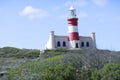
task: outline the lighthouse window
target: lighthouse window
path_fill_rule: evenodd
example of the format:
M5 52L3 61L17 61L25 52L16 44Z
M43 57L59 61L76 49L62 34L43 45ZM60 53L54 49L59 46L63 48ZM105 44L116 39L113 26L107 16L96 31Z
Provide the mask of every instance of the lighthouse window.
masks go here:
M76 48L78 48L78 43L76 43Z
M84 47L84 42L81 42L81 47Z
M86 42L86 47L89 47L89 42Z
M64 40L63 45L63 47L66 47L66 44Z
M57 42L57 47L60 47L60 41Z

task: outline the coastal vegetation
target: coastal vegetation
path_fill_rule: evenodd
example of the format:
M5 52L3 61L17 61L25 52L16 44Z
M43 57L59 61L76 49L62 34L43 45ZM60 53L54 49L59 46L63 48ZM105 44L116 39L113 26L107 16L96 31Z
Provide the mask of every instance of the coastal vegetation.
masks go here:
M120 78L120 52L115 51L103 50L86 50L88 49L82 50L69 50L60 49L56 50L49 50L41 51L39 55L36 54L39 54L35 52L38 52L33 50L28 52L24 54L27 54L27 56L25 55L21 57L17 56L15 55L11 55L14 57L21 58L25 57L24 58L32 59L30 60L25 62L16 67L9 70L8 71L5 76L9 79L7 80L119 80ZM19 52L19 48L17 52L17 49L14 53ZM29 52L31 54L28 56ZM36 55L38 55L37 56L33 56ZM21 56L22 54L21 55L19 54Z

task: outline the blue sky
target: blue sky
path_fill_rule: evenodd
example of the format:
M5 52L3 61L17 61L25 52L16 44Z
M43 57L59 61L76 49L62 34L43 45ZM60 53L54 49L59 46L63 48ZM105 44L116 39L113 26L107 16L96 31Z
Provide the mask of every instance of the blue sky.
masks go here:
M120 36L119 38L120 32L120 0L0 0L0 47L9 46L11 46L21 48L43 49L44 49L46 43L49 37L49 32L54 30L56 35L67 35L67 17L69 13L69 8L72 4L76 9L76 13L79 18L79 23L78 21L79 27L79 34L83 36L89 36L91 32L95 32L96 34L96 39L97 47L101 49L120 50L119 43L120 45Z

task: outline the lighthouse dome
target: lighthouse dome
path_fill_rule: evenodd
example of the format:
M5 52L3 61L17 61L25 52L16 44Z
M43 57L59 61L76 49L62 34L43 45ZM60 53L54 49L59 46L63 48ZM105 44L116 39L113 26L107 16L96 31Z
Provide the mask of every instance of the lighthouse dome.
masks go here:
M69 10L75 10L73 6L71 6Z

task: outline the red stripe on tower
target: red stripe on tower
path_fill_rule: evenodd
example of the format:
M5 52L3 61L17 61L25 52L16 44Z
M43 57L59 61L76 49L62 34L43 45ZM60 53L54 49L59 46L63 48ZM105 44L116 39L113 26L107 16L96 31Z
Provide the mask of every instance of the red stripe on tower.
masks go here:
M77 28L78 24L78 18L76 17L75 10L72 6L70 9L70 16L68 18L68 32L69 36L68 34L68 40L71 41L75 40L79 40L79 39L78 26Z
M77 22L78 20L78 18L68 18L68 26L78 26Z
M70 33L69 34L69 41L78 40L79 40L79 39L78 35L79 36L78 32L72 32Z

